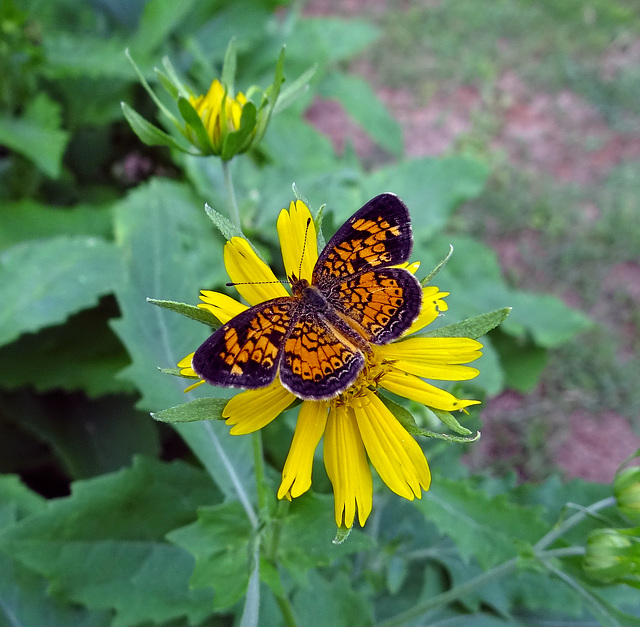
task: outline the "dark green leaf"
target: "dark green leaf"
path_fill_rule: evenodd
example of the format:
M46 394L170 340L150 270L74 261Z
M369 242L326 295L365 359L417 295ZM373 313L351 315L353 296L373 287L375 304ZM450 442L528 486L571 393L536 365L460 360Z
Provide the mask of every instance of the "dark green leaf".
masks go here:
M134 39L130 44L132 49L137 53L148 56L166 40L179 26L194 4L195 0L187 0L179 2L167 2L163 0L148 0L144 5L139 27Z
M125 391L133 392L133 385L116 376L129 362L126 352L120 342L108 326L109 314L114 315L106 306L83 311L70 317L65 324L48 327L37 332L24 334L10 344L0 347L0 379L3 388L11 390L31 385L38 392L48 392L53 390L82 391L92 398Z
M159 373L157 367L174 367L183 357L197 348L209 334L202 325L157 307L149 307L145 297L161 298L181 302L193 300L203 286L222 281L224 274L220 242L201 208L203 202L193 196L187 187L173 182L157 180L138 188L115 208L116 230L122 258L126 260L125 279L118 284L115 291L122 317L112 325L132 357L132 364L122 375L137 386L142 396L140 403L145 410L156 411L175 406L201 395L223 395L229 392L209 386L201 386L184 397L184 381ZM227 426L215 420L174 426L211 474L226 496L250 502L253 491L253 466L250 438L230 436Z
M213 587L215 593L214 600L214 607L219 610L228 608L241 599L246 590L251 569L249 548L252 535L252 529L239 503L227 503L223 505L198 509L198 521L169 533L167 537L172 542L190 552L195 558L196 563L190 583L194 589Z
M293 599L294 610L300 618L313 617L313 627L367 627L374 624L371 606L362 593L354 589L353 583L345 573L338 573L327 580L316 571L310 571L309 576L309 583L307 587L296 592Z
M416 505L426 518L434 522L441 532L449 536L456 544L462 556L466 559L474 556L483 568L488 568L518 555L515 541L532 543L541 538L548 529L546 524L540 519L540 508L519 506L509 501L505 495L490 497L485 493L474 489L464 481L454 481L434 476L431 488Z
M15 627L54 627L68 625L75 627L110 627L113 623L113 614L109 611L91 611L73 604L66 604L58 599L53 599L48 592L48 581L29 569L0 554L0 624Z
M315 494L308 492L292 502L287 516L284 520L280 538L278 557L279 562L293 572L305 572L310 569L329 565L339 557L367 549L372 547L372 539L354 528L347 540L340 544L331 542L336 534L333 500L332 496Z
M46 509L34 514L8 529L0 537L0 547L4 553L50 580L52 589L58 595L93 609L111 609L117 613L116 624L130 625L145 621L162 622L187 615L191 623L197 623L210 613L212 595L206 591L189 591L187 582L194 563L188 554L163 542L164 535L170 530L194 520L196 507L218 498L206 474L183 463L166 464L139 458L132 468L94 479L75 483L70 497L52 501Z
M402 155L403 143L401 127L377 96L367 81L355 75L348 75L338 72L331 72L321 84L319 90L322 97L338 99L348 112L378 144L396 156Z
M11 506L13 507L15 514L13 522L39 511L46 507L46 500L38 494L25 486L17 475L2 475L0 478L0 508Z
M58 235L74 236L79 235L88 235L107 239L112 236L112 217L110 209L106 207L86 205L77 205L71 208L63 207L52 207L33 200L25 200L14 202L3 201L2 210L2 229L0 229L0 251L14 244L28 240L49 238Z
M226 405L229 399L211 398L200 398L178 406L152 413L152 417L156 420L169 423L192 422L206 420L223 420L222 411Z
M363 185L363 192L367 199L380 193L391 191L397 194L407 205L410 211L414 230L416 237L442 229L453 211L460 203L476 196L482 191L489 172L488 168L484 163L465 157L450 157L446 158L421 158L386 167L376 171L366 178ZM448 242L439 250L448 250ZM416 258L426 261L420 257Z
M61 236L45 240L36 240L15 245L0 254L0 301L3 305L0 315L0 345L8 343L23 333L37 330L63 321L71 314L95 304L100 296L111 291L122 277L121 264L113 244L94 237L69 237Z
M505 382L508 388L524 393L530 392L537 386L542 372L547 362L548 351L537 346L525 339L512 337L502 333L492 334L492 340L498 351L505 373Z
M146 414L133 410L131 398L107 397L89 402L83 395L59 395L51 398L50 404L36 403L22 395L12 395L4 399L5 410L22 430L31 433L40 441L46 443L60 461L65 473L73 479L85 478L116 470L130 464L134 455L141 454L156 456L161 452L157 426Z
M41 93L27 108L24 114L20 118L0 115L0 144L5 146L30 160L47 175L53 178L59 178L61 171L62 159L70 134L60 129L60 106Z

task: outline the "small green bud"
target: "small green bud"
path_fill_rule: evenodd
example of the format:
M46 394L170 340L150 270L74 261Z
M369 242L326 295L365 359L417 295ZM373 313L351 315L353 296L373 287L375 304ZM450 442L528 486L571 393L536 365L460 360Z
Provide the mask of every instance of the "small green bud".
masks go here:
M583 561L583 568L591 577L606 583L610 583L636 573L637 565L633 557L636 542L633 537L628 537L615 529L597 529L590 534L587 540L586 552Z
M613 491L618 509L621 513L635 524L640 524L640 467L634 466L618 472L615 478L613 486Z

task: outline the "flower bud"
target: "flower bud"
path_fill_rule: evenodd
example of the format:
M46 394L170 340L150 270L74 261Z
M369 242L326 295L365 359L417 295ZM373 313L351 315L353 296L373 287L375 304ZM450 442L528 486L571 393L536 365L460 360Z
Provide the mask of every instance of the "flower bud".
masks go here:
M621 513L635 524L640 524L640 467L636 466L627 468L617 473L613 485L613 491L618 509Z
M634 573L637 568L637 564L634 555L637 543L633 537L628 537L616 529L598 529L591 532L587 540L586 552L583 561L583 569L593 578L608 583L625 577Z

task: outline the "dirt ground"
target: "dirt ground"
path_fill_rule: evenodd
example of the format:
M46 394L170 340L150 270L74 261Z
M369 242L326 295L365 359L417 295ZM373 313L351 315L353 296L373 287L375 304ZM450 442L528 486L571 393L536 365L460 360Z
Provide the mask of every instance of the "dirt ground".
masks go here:
M529 86L514 67L498 76L491 88L492 98L483 98L476 86L465 84L444 84L423 106L409 89L391 89L383 85L365 54L351 67L351 71L365 76L402 126L407 157L435 156L454 151L457 139L472 131L479 116L489 116L493 122L487 146L524 172L541 173L562 184L598 185L619 163L640 157L640 135L625 133L611 126L599 111L581 96L567 89L552 93L544 93ZM567 476L602 482L610 482L619 463L640 446L640 437L633 431L628 418L612 411L593 413L582 409L553 416L554 430L548 452L551 462ZM596 303L586 303L579 293L558 293L568 304L582 310L620 335L620 360L631 359L635 339L638 335L637 317L621 315L617 305L622 301L631 309L640 309L640 262L626 262L610 266ZM472 467L481 467L483 460L521 463L524 455L531 454L521 441L523 433L508 420L515 412L526 413L529 404L532 411L553 411L553 407L545 401L544 389L527 396L510 391L488 401L483 412L483 437L469 457ZM376 146L363 130L349 118L337 101L317 99L307 113L307 119L330 138L339 153L348 139L365 163L375 161ZM530 267L531 259L520 254L524 247L538 247L538 254L545 254L533 230L524 230L509 239L491 238L489 242L512 277L525 274L535 283L536 267ZM305 9L308 14L355 16L363 14L364 1L312 0ZM640 62L640 40L620 50L613 48L602 58L602 75L614 73L627 64ZM585 221L599 220L601 209L596 203L587 202L582 207ZM386 2L366 3L367 13L385 10ZM538 277L542 286L546 286L545 277Z

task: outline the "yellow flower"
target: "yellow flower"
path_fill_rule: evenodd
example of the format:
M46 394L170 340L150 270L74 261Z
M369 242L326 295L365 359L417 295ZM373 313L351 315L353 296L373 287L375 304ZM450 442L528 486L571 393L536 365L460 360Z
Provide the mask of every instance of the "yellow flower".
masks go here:
M442 411L461 410L480 401L460 399L423 379L458 381L474 378L479 371L464 365L480 357L481 343L468 338L408 337L431 323L447 306L444 299L448 294L433 286L423 288L422 312L401 339L386 345L372 345L363 369L354 383L335 398L324 401L304 400L301 404L291 447L283 469L278 498L296 498L310 488L314 453L323 436L324 463L334 490L336 522L338 526L351 527L357 514L360 525L364 525L372 509L372 480L369 461L392 492L408 499L421 498L422 490L429 490L431 477L427 461L419 445L397 419L378 394L381 389ZM224 261L228 274L241 296L252 306L271 299L289 295L284 285L278 282L270 267L259 259L246 240L234 236L224 247ZM298 398L282 386L277 377L274 382L263 388L243 391L229 400L223 412L232 434L247 434L265 427ZM299 275L309 281L318 255L315 230L308 207L298 200L280 214L277 225L286 276ZM206 309L224 324L248 307L225 294L203 290L199 307ZM197 378L188 355L179 364L183 376ZM407 268L414 273L419 264L413 264Z
M214 79L206 95L190 96L189 102L201 119L213 148L213 154L218 155L222 154L225 136L240 129L240 122L244 105L247 103L247 99L243 93L239 92L234 98L227 91L219 80ZM197 134L187 125L192 143L198 143ZM252 132L255 133L255 127Z

